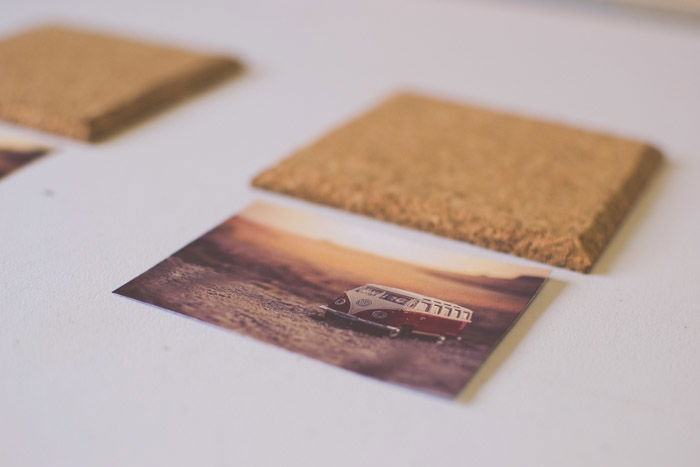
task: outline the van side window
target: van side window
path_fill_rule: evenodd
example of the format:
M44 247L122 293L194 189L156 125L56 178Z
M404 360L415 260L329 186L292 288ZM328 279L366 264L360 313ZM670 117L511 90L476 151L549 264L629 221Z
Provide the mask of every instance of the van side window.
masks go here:
M422 302L417 303L416 307L415 307L417 311L422 312L429 312L430 308L430 303L424 301L420 301Z
M388 301L402 305L406 305L412 298L390 292L385 292L379 297Z
M383 293L384 291L380 289L374 287L368 286L366 286L359 289L360 290L357 291L370 296L377 296Z
M438 315L440 315L442 311L442 306L434 303L432 307L432 313Z

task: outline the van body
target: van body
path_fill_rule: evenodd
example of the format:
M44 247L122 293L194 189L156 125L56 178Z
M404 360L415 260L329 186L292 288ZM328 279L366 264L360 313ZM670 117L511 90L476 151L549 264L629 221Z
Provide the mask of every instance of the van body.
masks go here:
M472 320L473 311L465 307L412 292L376 284L367 284L347 291L322 308L328 317L337 317L364 324L387 331L392 338L402 334L421 334L435 337L442 340L446 337L460 338L460 334Z

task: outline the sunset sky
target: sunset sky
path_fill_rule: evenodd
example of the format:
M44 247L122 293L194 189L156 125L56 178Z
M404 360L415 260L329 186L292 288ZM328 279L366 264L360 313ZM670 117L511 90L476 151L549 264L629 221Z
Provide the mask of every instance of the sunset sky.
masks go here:
M49 148L29 141L15 138L10 136L0 135L0 149L18 151L31 151L43 149L48 150Z
M271 227L311 238L330 241L336 244L432 268L465 274L509 278L524 275L546 277L549 273L548 269L531 267L492 261L468 256L451 251L423 245L347 223L343 223L306 212L257 201L241 212L240 216L252 221Z

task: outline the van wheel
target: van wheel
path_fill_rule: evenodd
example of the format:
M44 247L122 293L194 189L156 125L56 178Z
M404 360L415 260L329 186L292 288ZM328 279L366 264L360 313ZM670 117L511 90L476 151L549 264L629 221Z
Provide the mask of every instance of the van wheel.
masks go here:
M390 338L394 338L398 337L401 333L401 331L399 330L392 329L388 331L388 335Z
M409 325L403 325L402 327L401 325L400 333L401 335L406 336L410 335L413 331L413 326Z

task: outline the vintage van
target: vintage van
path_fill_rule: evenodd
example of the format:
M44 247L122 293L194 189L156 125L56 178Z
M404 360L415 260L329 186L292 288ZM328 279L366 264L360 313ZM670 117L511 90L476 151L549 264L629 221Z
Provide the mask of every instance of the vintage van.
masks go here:
M342 318L386 331L390 337L412 334L432 336L441 341L447 337L460 338L460 334L472 320L473 311L465 307L416 293L376 284L367 284L347 291L327 305L321 306L327 318Z

